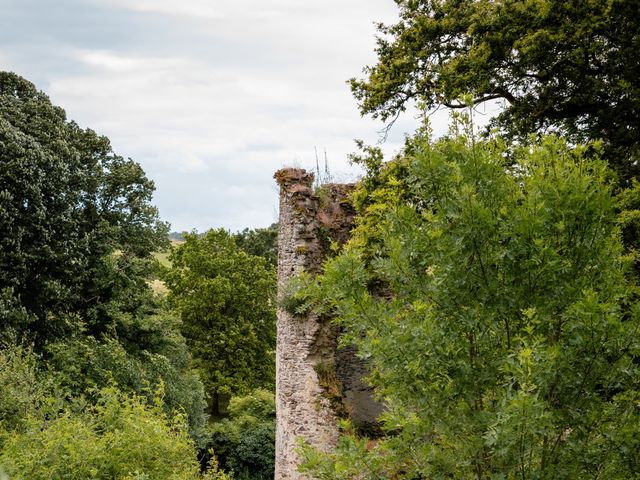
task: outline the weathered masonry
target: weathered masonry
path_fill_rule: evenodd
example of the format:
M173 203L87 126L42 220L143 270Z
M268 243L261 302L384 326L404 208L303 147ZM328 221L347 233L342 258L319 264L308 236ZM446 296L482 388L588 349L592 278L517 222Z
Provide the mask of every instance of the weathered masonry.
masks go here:
M356 425L373 424L380 411L380 406L372 400L370 389L361 380L367 370L356 358L352 349L337 349L338 330L329 319L312 313L296 315L279 306L277 326L276 375L276 406L277 412L275 480L305 479L303 475L297 472L298 459L296 452L300 438L319 449L328 450L335 446L338 436L338 418L349 415ZM355 213L348 197L353 185L326 184L316 194L312 187L314 175L301 169L290 168L279 171L274 175L280 187L278 280L278 296L281 301L288 282L302 271L315 275L319 272L332 242L343 243L347 240L353 224Z

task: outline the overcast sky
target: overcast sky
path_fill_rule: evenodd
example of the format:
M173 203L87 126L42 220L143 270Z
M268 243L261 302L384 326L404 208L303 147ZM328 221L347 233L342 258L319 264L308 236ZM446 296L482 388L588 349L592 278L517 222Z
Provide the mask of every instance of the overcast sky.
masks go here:
M154 201L174 231L218 227L232 229L267 226L277 220L277 191L272 177L275 170L284 166L315 167L315 146L323 157L326 148L330 170L343 179L355 174L346 157L355 150L355 137L376 144L382 124L360 116L345 80L360 74L364 65L375 63L375 21L393 22L397 8L392 0L85 0L0 0L0 68L14 71L33 82L80 124L110 137L116 153L137 160L157 186ZM388 152L397 151L404 135L416 126L411 114L398 121L383 148Z

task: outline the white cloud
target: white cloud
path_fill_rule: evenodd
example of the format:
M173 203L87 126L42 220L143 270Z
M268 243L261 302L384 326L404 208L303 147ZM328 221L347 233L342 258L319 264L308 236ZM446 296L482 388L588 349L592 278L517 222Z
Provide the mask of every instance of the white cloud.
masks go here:
M217 19L223 19L235 16L244 11L244 14L248 16L256 15L255 9L255 2L239 1L237 0L224 3L219 1L203 0L189 0L185 1L165 0L109 0L105 3L136 11L151 13L159 13L172 16L190 16L198 18Z
M28 78L37 78L55 103L64 107L71 118L111 138L116 153L137 159L157 185L156 201L163 216L178 229L221 227L235 229L272 224L278 200L272 172L285 165L315 166L314 145L322 157L325 147L333 173L347 178L347 154L354 150L354 137L376 142L381 124L360 117L345 81L374 60L374 20L391 19L396 7L391 0L365 0L310 2L287 0L241 0L223 2L208 0L95 0L91 5L101 4L100 16L108 12L110 25L84 2L85 17L101 21L101 38L85 43L83 35L94 27L84 24L80 32L58 29L40 32L47 44L29 44L28 55L18 55L15 49L0 48L0 58ZM411 131L415 124L409 115L401 121L384 148L388 151L398 150L404 130ZM55 49L55 62L44 65L32 54L47 54L47 48ZM15 28L34 28L26 23Z
M290 16L304 16L315 15L322 19L322 14L326 15L335 5L331 5L331 2L306 2L298 0L271 0L267 1L253 0L228 0L224 2L219 0L102 0L105 4L139 12L156 13L172 16L184 16L202 19L225 20L236 18L251 19L260 19ZM371 4L369 0L352 0L348 3L339 3L337 11L357 11L362 15Z

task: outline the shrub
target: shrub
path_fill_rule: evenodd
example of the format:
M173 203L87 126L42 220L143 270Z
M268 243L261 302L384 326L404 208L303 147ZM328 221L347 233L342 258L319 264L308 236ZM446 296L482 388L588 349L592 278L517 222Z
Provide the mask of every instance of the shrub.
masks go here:
M232 398L228 408L229 418L212 424L209 445L215 452L224 470L233 474L233 478L237 480L272 480L274 475L275 447L275 401L273 393L265 390L256 390L249 395Z
M163 411L162 401L158 398L153 405L149 405L141 397L124 395L114 388L105 388L100 393L100 400L97 405L78 412L68 408L51 420L30 416L26 419L24 428L6 432L0 457L0 465L12 480L40 480L61 479L76 480L99 479L142 479L195 480L201 478L199 465L196 460L194 445L188 435L184 416L178 414L170 421ZM207 478L223 480L227 477L214 467L208 470Z

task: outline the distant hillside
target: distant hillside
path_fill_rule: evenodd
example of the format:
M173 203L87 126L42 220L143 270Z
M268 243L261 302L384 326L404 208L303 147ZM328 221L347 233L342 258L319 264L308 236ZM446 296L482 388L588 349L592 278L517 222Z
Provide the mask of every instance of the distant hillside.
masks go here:
M183 233L179 232L170 232L168 236L170 240L174 241L183 242L184 240Z

